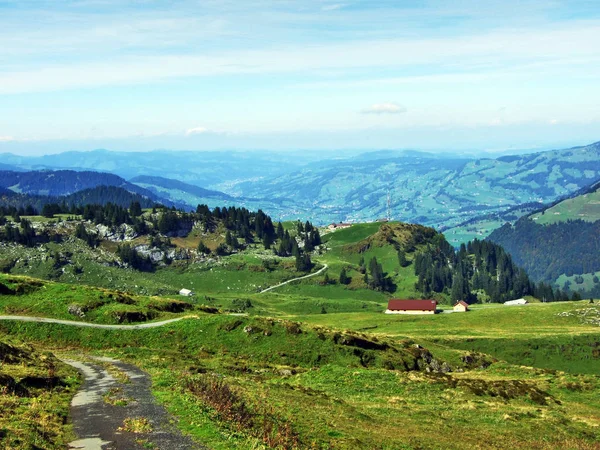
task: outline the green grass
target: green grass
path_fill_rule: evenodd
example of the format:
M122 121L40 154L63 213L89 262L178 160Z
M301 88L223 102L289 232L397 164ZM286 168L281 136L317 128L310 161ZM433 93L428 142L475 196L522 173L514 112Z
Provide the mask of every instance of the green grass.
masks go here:
M66 221L70 218L75 219L80 219L82 216L67 214L56 214L51 218L39 215L33 216L21 216L22 220L23 219L29 220L30 222L49 223L56 223L60 221Z
M573 290L583 290L590 291L598 285L594 281L594 277L600 278L600 271L594 273L580 274L575 274L569 277L565 274L563 274L555 281L560 287L564 287L565 282L570 281L570 288ZM580 276L583 278L583 282L579 284L576 282L576 278Z
M317 325L325 325L358 331L365 330L376 335L389 338L409 338L419 341L436 343L451 348L487 353L515 364L523 364L541 368L551 368L576 373L600 374L600 330L597 325L582 323L578 315L566 316L560 315L591 307L587 301L554 303L536 303L521 307L510 307L502 305L474 305L469 313L441 314L433 316L391 316L376 312L348 313L325 315L295 315L294 319Z
M50 282L21 276L0 274L0 283L12 290L15 295L3 295L0 304L0 311L4 314L23 315L111 324L123 322L119 315L126 312L144 314L143 320L160 319L170 318L191 309L192 305L179 299L170 299L159 297L138 296L116 291L101 288Z
M600 190L591 193L582 195L569 199L567 199L544 211L544 213L538 213L530 217L539 224L549 224L579 219L586 221L593 222L600 220Z
M572 448L595 449L600 438L600 403L598 399L600 355L600 327L586 321L581 311L592 306L588 302L534 303L526 306L474 305L471 312L425 316L384 315L389 296L415 296L413 267L399 268L395 247L380 244L386 235L380 223L355 225L323 236L330 250L312 259L327 266L331 284L325 284L323 275L292 283L260 295L258 289L298 276L291 258L279 259L258 248L210 262L191 264L176 263L150 274L105 266L85 252L77 262L84 267L84 274L62 273L59 284L2 274L0 282L21 294L0 297L0 311L74 319L68 312L69 304L90 305L83 320L114 324L116 311L153 312L155 319L192 313L197 316L159 328L139 330L104 330L43 323L0 322L0 335L43 344L51 349L110 356L136 364L152 374L154 395L179 419L178 427L212 449L256 449L286 429L299 439L299 448L380 449ZM253 418L254 425L245 429L189 387L191 380L220 379ZM397 285L396 293L384 293L366 289L357 265L361 256L367 261L375 256ZM147 292L173 296L183 286L196 292L186 313L173 313L163 308L172 301L141 294ZM41 273L52 261L44 261L38 249L25 254L30 272ZM335 282L343 266L353 280L347 287ZM257 424L277 423L267 437L256 434ZM426 373L435 364L451 368L452 373ZM221 309L221 314L203 314L201 303ZM280 262L269 272L262 263L265 257ZM393 228L398 243L402 243L403 227ZM247 316L228 316L227 311L241 309ZM130 290L138 294L120 294L117 290ZM61 249L78 248L74 242Z
M389 370L379 365L393 353L377 354L371 365L364 367L355 347L333 344L334 332L303 325L299 334L290 327L294 323L258 318L205 315L157 329L135 331L114 331L66 328L58 325L2 323L3 332L33 340L50 339L49 344L60 347L77 347L137 363L152 374L156 396L179 418L182 429L212 448L255 448L258 438L244 434L186 388L187 381L202 373L218 373L253 412L267 408L273 416L292 424L304 447L329 448L482 448L593 448L599 436L600 402L597 397L598 377L584 374L589 366L576 365L590 356L580 350L598 337L598 329L584 325L572 317L558 317L558 313L576 309L581 303L538 304L523 308L480 307L471 313L440 315L429 317L391 317L380 314L317 314L303 318L335 330L380 324L368 332L398 349L413 348L414 341L429 347L436 357L450 362L456 371L447 375ZM531 344L526 350L534 351L535 338L538 346L571 342L570 363L573 374L523 367L524 361L541 367L558 363L558 357L549 361L529 361L521 354L509 355L508 348L517 349L520 343ZM496 357L502 356L493 348L498 345L510 362L494 362L486 369L464 367L460 359L473 344L486 347ZM491 316L496 318L493 328L489 326ZM247 326L254 328L251 334L243 330Z
M58 360L51 354L37 351L31 347L23 345L12 338L0 334L0 419L0 447L7 449L29 449L33 448L62 449L74 438L73 430L67 423L70 402L79 385L79 380L76 370Z
M378 231L382 224L378 222L371 223L367 223L355 224L348 228L333 231L323 236L323 241L332 246L337 246L357 242L366 238Z

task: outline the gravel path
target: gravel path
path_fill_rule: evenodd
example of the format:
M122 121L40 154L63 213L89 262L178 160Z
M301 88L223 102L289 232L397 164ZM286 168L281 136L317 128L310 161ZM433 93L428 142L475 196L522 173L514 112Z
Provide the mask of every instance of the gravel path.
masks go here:
M0 316L0 320L7 320L31 322L54 323L74 326L107 329L131 330L132 329L142 329L159 327L182 320L188 318L198 318L195 316L189 316L156 322L131 325L114 325L98 324L85 322L66 320L27 316L21 316L6 315Z
M64 362L78 369L85 378L84 384L73 399L71 405L71 415L75 432L79 438L68 445L70 449L98 450L142 449L147 448L170 450L206 449L181 433L173 424L174 418L161 406L156 403L151 393L151 377L135 366L107 358L97 358L113 365L130 380L124 383L117 381L102 365L65 359ZM119 430L126 418L145 418L152 424L152 431L144 433L135 433ZM103 396L112 389L121 388L120 396L129 400L125 406L116 406L105 402Z
M300 277L292 279L260 291L261 294L272 290L292 282L308 278L316 276L320 274L328 268L328 264L324 264L324 265L321 269L314 273Z

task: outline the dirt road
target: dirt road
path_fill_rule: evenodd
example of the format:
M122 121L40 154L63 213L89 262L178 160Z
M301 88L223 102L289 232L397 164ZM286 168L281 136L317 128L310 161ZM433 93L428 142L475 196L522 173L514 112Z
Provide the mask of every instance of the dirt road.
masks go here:
M149 375L135 366L107 358L98 358L99 362L93 363L64 359L63 361L78 369L85 378L84 384L73 399L71 405L71 414L75 432L79 438L68 445L72 449L95 450L140 449L148 448L170 450L206 449L183 435L173 424L175 419L161 406L156 403L151 393L151 380ZM137 433L122 428L126 419L136 419L147 425L145 432ZM113 377L101 362L111 364L120 375L118 380ZM104 398L113 400L112 404Z
M122 330L143 329L159 327L185 319L192 318L198 318L195 316L189 316L156 322L131 325L116 325L98 324L85 322L57 319L27 316L22 316L5 315L0 316L0 320L24 321L27 322L52 323L74 326L81 327L85 327L105 329L117 329Z
M328 264L324 264L324 266L320 269L317 272L300 277L292 279L260 291L261 294L272 290L287 284L300 280L316 276L320 274L328 268Z

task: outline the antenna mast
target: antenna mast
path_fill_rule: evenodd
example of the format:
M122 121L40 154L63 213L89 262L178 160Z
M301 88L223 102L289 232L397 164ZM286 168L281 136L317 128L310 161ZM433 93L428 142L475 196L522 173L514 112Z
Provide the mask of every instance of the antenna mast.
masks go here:
M391 219L391 196L390 191L388 188L387 197L387 220L390 221Z

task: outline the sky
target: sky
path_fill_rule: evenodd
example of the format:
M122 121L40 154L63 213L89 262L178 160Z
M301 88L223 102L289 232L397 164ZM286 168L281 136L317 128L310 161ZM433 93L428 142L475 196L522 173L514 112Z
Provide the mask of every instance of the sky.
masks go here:
M141 0L0 0L0 151L25 155L100 148L137 151L157 149L192 150L245 149L397 149L495 151L556 148L600 141L600 7L599 1L479 0L428 1L246 0L159 1Z

